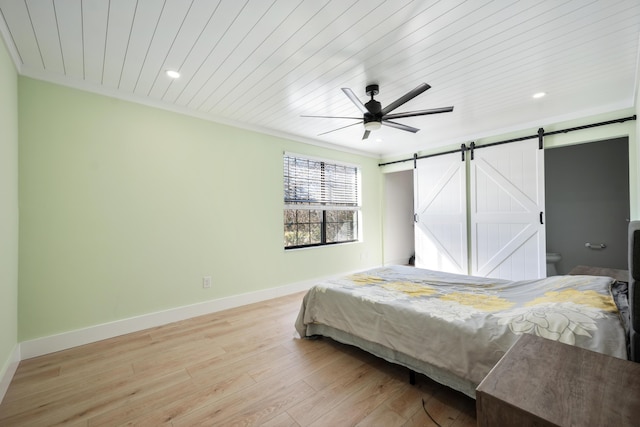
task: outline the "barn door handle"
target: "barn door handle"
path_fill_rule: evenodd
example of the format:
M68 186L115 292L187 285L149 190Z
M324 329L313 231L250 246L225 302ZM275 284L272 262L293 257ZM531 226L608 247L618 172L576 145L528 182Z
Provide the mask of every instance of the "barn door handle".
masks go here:
M540 224L544 224L543 219L543 212L540 212L539 216Z
M417 223L419 222L419 217L417 213L414 213L414 222Z
M607 247L605 243L595 244L589 243L585 243L585 247L586 247L590 249L604 249Z

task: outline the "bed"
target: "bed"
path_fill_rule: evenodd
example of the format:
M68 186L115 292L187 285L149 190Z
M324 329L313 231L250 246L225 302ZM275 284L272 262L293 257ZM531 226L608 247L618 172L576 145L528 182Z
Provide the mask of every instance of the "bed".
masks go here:
M630 223L630 283L620 282L608 277L588 276L556 276L538 280L510 281L451 274L405 266L382 267L318 283L306 293L295 326L301 337L315 338L323 336L347 344L356 346L388 361L402 365L472 397L479 383L522 333L530 333L620 358L638 360L634 352L640 351L640 320L633 322L634 312L640 312L640 294L636 295L633 288L640 275L640 220Z
M629 258L628 262L629 270L628 297L629 304L628 308L629 312L629 316L623 316L623 319L628 322L629 334L629 359L640 363L640 287L640 255L640 221L631 221L629 225L629 247L628 254Z

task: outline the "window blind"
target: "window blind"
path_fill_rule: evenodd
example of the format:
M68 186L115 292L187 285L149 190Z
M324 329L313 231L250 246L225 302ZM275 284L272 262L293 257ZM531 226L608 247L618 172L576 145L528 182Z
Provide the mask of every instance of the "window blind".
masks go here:
M284 154L284 201L286 205L328 206L339 207L359 207L358 192L358 167L333 163L322 160L300 157Z

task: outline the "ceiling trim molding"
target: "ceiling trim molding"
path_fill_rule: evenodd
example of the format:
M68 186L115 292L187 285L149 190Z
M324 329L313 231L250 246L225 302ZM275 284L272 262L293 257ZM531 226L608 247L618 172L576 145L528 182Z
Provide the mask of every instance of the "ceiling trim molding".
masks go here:
M374 159L381 159L380 155L325 142L306 138L269 129L220 118L215 118L199 112L171 104L153 100L140 96L135 96L121 93L116 89L112 89L77 80L71 81L68 77L53 75L30 69L26 66L18 73L22 76L74 89L91 93L163 110L223 125L302 143Z

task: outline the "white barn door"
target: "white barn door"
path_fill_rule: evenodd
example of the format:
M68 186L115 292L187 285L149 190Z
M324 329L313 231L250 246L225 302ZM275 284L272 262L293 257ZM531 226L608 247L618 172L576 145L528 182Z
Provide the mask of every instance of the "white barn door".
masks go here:
M474 150L474 159L470 161L470 205L471 274L478 276L520 280L546 277L545 232L544 223L544 151L538 148L538 141L534 139L525 141Z
M467 227L466 164L459 153L455 153L418 160L414 170L415 220L415 267L461 274L468 274Z

